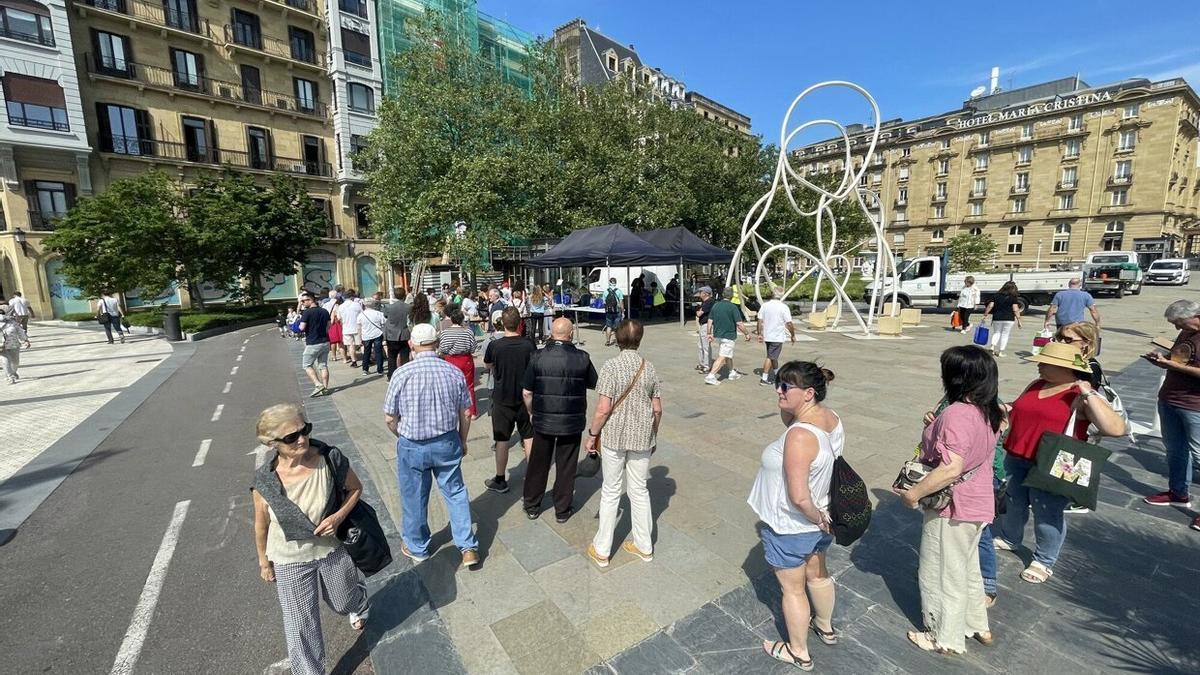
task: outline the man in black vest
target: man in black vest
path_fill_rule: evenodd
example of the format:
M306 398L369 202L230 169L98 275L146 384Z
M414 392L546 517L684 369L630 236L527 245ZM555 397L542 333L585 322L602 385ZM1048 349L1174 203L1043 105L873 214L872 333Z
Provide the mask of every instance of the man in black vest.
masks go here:
M578 349L570 342L574 326L568 318L559 318L552 323L550 344L533 355L525 373L523 388L523 401L532 421L534 433L524 484L524 509L531 520L539 517L552 459L556 469L553 497L557 523L567 522L573 512L572 504L578 456L588 411L587 390L596 388L598 376L587 352Z

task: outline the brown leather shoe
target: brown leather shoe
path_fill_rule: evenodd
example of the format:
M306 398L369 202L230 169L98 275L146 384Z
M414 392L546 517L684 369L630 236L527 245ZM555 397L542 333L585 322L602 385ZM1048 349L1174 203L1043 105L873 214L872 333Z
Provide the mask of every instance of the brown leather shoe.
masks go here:
M462 552L462 567L466 567L468 568L477 566L480 562L480 558L478 552L474 549L467 549Z
M986 632L978 632L971 636L974 639L984 646L989 646L993 644L994 640L992 632L988 631Z

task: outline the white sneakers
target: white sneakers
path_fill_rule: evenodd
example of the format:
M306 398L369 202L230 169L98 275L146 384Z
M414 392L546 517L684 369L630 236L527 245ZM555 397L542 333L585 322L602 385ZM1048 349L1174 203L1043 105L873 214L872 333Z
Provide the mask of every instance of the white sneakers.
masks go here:
M721 383L715 375L711 373L705 377L705 384L716 386Z
M741 379L745 375L740 372L735 370L731 370L728 379L733 380Z

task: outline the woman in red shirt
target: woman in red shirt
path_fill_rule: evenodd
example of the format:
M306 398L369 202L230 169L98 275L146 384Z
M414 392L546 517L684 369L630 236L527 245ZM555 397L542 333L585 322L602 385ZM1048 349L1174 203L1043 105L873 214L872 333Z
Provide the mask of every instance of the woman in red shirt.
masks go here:
M1088 378L1078 378L1077 373L1091 374L1091 369L1078 348L1071 344L1051 343L1044 347L1042 353L1026 359L1038 363L1039 376L1012 405L1009 415L1010 429L1004 445L1007 452L1005 467L1008 478L1006 513L996 519L994 544L997 549L1015 551L1021 544L1030 509L1033 513L1036 544L1033 560L1020 577L1030 583L1042 583L1049 579L1066 536L1064 512L1070 498L1023 486L1024 479L1035 465L1038 445L1045 432L1065 433L1073 411L1077 413L1077 419L1069 434L1085 441L1089 424L1094 424L1103 436L1121 436L1125 431L1125 422L1093 388Z

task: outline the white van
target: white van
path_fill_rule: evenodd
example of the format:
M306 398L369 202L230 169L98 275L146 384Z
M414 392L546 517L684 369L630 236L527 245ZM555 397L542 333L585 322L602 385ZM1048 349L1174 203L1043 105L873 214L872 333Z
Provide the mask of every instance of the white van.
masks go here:
M672 265L660 265L662 266L602 267L593 268L586 279L588 289L593 296L600 296L608 286L609 279L616 278L618 288L624 293L628 293L631 281L644 274L645 289L649 289L652 282L658 282L658 288L665 293L666 286L679 271L678 266Z
M1187 285L1190 280L1190 273L1187 260L1180 258L1154 260L1145 272L1144 278L1146 283L1155 284L1164 284Z

